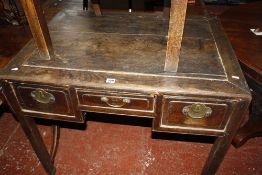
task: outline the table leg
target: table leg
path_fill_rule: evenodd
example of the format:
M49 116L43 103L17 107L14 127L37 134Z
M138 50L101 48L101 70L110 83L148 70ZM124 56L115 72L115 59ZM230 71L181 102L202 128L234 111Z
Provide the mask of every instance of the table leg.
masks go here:
M231 144L231 140L229 136L225 136L217 138L214 144L211 149L208 159L202 171L202 175L212 175L216 173L217 169L218 169L220 164L223 160L226 153Z
M246 113L239 113L243 111L238 109L245 109L244 111L245 111L248 112L248 103L240 100L239 104L235 105L235 107L234 111L231 115L226 127L226 129L224 132L224 136L220 137L218 137L212 147L208 158L202 171L202 175L211 175L215 174L224 158L231 144L232 140L240 125L243 118L245 117Z
M36 154L47 173L51 175L56 173L55 172L55 168L52 162L52 160L43 141L43 140L36 125L33 118L27 117L24 116L19 106L20 106L18 102L17 98L14 94L12 87L7 83L4 83L3 88L3 94L10 108L18 119L21 126L32 146Z
M20 124L23 129L33 148L43 166L47 173L52 175L55 174L55 168L52 162L53 162L50 156L44 143L37 127L33 119L29 117L25 117L21 116L19 117L16 115L19 120Z

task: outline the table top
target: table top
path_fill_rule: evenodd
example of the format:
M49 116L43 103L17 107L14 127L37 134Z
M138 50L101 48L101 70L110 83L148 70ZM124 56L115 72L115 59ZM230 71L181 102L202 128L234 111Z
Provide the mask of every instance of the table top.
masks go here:
M37 54L36 46L33 41L29 42L16 56L5 69L0 70L0 79L7 79L18 81L53 84L63 86L84 86L104 88L145 91L150 91L165 93L183 93L206 94L218 96L239 95L248 93L248 89L231 48L217 19L207 17L200 11L192 15L187 15L186 23L183 38L181 52L178 65L178 70L173 72L165 72L163 68L165 57L167 29L168 29L167 20L162 18L162 15L155 14L135 13L129 14L113 13L104 13L104 17L96 17L91 15L72 5L65 4L63 7L50 5L46 12L48 20L55 16L49 23L50 32L57 57L51 61L40 60ZM106 83L107 78L112 78L116 80L116 84L110 84ZM54 16L54 11L58 12Z
M254 78L257 82L262 83L262 36L257 36L250 31L250 29L262 28L262 2L256 2L254 3L246 4L233 7L225 12L220 17L222 24L227 35L230 40L232 45L244 71Z
M114 12L105 12L103 17L95 17L83 11L81 12L64 11L53 18L49 25L50 34L53 41L56 57L48 61L39 59L38 52L33 52L32 56L27 59L24 64L31 67L36 67L40 66L44 68L65 69L102 72L106 71L111 72L122 72L130 74L163 74L164 72L167 44L168 19L163 19L162 14L158 15L143 13L133 14ZM226 79L222 61L217 50L212 34L212 30L209 23L209 19L202 17L191 17L186 20L183 38L177 73L190 74L186 76L203 77L212 77L215 79ZM165 74L174 74L175 70L170 73Z

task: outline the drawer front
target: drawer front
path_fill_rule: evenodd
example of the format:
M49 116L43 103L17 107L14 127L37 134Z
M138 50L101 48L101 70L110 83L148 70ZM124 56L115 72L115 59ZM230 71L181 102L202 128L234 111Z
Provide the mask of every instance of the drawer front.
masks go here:
M135 94L119 92L103 91L97 92L99 91L85 90L78 90L77 92L80 106L82 106L88 108L88 110L96 112L103 112L120 114L139 115L151 115L154 113L155 109L155 95L153 95L147 94L149 95L141 94Z
M21 106L23 112L37 112L51 114L71 116L72 116L73 118L74 114L71 103L68 90L63 88L59 88L42 85L20 84L13 84L14 89L19 102Z
M202 132L206 130L213 131L215 132L219 130L223 130L226 124L229 114L229 110L231 107L229 100L221 100L206 98L183 97L179 96L164 96L163 99L162 109L161 111L159 124L155 126L159 126L160 130L165 128L170 131L175 131L173 132L179 131L193 133L198 133L198 130Z

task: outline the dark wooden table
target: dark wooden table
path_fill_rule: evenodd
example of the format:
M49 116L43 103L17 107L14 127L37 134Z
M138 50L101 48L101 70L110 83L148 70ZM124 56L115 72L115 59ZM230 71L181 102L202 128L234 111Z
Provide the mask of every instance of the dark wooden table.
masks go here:
M139 12L130 14L119 12L103 12L103 17L96 17L92 14L74 9L72 5L62 1L60 6L50 7L44 12L49 20L56 10L58 12L47 25L41 8L36 0L21 1L26 12L34 39L27 44L4 69L0 70L0 78L2 82L3 94L9 106L17 117L25 133L47 173L54 174L55 170L53 161L34 122L33 117L77 123L85 123L88 116L84 112L91 112L134 116L152 119L152 131L194 135L215 136L216 138L201 174L209 175L215 173L227 152L251 101L251 96L238 62L222 28L219 21L215 18L203 15L189 15L184 19L187 0L172 1L170 13L170 20L163 18L162 14ZM182 39L181 50L180 43L173 43Z
M250 88L253 90L252 94L253 100L252 104L250 108L250 117L248 122L238 132L233 141L233 144L238 147L244 144L248 139L253 137L262 135L262 108L261 110L262 99L261 95L262 91L262 36L258 36L252 33L249 29L254 29L258 28L262 29L262 2L253 3L237 6L232 8L228 10L220 16L224 29L231 43L243 70Z

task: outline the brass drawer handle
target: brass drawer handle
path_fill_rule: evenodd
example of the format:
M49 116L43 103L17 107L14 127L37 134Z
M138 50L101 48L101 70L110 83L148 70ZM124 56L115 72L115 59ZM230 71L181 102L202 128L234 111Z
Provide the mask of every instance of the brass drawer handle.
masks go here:
M115 98L101 97L101 101L104 102L109 106L118 108L122 107L127 104L131 103L131 100L128 98Z
M200 119L203 118L208 117L212 114L212 110L211 108L206 106L206 105L198 103L194 104L191 105L187 106L186 106L182 109L182 113L186 116L196 119Z
M46 104L55 102L55 98L53 94L49 93L42 89L37 89L31 92L31 97L38 102Z

